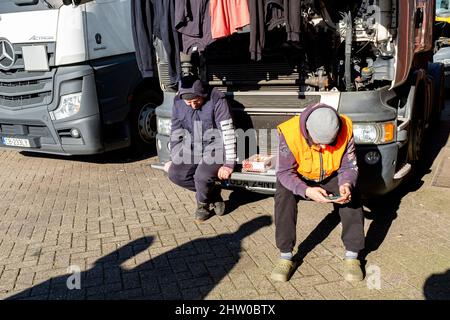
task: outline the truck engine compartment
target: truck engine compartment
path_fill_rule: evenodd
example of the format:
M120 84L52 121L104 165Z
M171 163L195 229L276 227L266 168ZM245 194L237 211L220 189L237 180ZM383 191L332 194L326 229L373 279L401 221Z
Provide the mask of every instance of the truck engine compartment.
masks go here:
M204 52L192 54L191 62L203 80L213 86L222 87L228 91L271 90L297 90L301 92L352 91L374 90L391 84L394 79L396 63L396 42L397 18L396 1L386 0L363 0L357 1L303 0L301 7L301 27L300 42L288 41L286 31L279 26L267 31L265 35L265 45L261 61L251 61L248 49L250 35L247 30L229 37L220 39L208 46ZM189 70L189 64L182 66L184 70Z

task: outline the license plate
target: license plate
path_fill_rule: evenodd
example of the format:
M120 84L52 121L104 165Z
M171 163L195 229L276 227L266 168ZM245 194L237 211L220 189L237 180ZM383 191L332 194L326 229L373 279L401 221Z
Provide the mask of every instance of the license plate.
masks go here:
M256 181L252 181L234 180L228 180L228 184L229 186L238 187L244 187L257 188L274 189L275 187L275 183L270 182Z
M4 145L8 146L21 147L25 147L29 148L30 146L30 141L27 139L14 138L6 137L2 137L2 141Z

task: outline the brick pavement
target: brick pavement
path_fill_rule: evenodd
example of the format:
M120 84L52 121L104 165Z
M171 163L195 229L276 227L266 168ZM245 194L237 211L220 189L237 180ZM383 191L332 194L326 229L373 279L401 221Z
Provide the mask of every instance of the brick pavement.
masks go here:
M13 151L0 151L0 298L27 299L328 299L399 299L450 298L450 204L450 189L441 186L448 172L447 165L450 146L448 142L432 165L432 171L424 176L421 186L409 186L383 201L367 206L366 228L368 249L365 253L369 283L379 289L369 289L366 281L353 285L342 280L341 257L344 249L340 240L341 228L329 205L301 202L298 232L298 245L310 252L303 252L303 262L289 283L273 283L268 276L278 255L274 243L273 198L249 193L224 191L225 199L231 199L234 211L222 217L214 217L199 225L190 217L195 203L194 195L171 184L164 174L148 167L155 159L128 162L124 156L114 155L72 159L24 154ZM67 281L71 274L68 267L80 267L81 290L67 290ZM377 271L381 272L380 282L375 276ZM449 121L448 111L444 118Z

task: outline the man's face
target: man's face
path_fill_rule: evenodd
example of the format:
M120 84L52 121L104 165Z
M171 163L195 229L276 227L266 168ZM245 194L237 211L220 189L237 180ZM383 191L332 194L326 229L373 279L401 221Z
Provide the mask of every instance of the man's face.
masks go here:
M195 98L190 100L184 100L185 103L189 106L194 109L198 109L202 106L204 102L204 98L200 96L199 96Z

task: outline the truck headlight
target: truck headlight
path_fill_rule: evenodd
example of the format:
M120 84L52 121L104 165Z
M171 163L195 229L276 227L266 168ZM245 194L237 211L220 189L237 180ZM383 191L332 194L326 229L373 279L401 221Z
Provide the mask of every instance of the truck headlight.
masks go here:
M171 119L167 118L162 118L158 117L157 122L157 130L159 134L163 135L170 136L171 128Z
M355 143L360 144L386 144L392 142L396 139L396 126L395 122L387 122L383 123L353 123L353 131Z
M78 93L61 96L60 101L58 108L50 113L51 119L54 120L59 120L67 118L72 116L76 114L80 111L81 107L81 100L82 92Z

